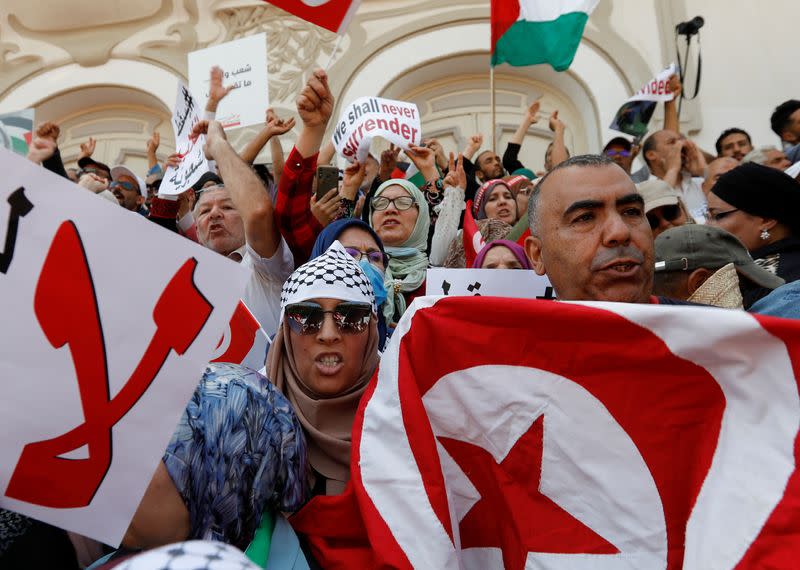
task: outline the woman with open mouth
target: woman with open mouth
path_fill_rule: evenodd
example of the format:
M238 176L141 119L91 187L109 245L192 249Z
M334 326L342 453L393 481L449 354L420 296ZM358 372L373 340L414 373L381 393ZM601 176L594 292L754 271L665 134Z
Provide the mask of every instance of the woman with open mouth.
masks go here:
M309 482L313 495L338 495L344 490L350 471L351 432L359 401L378 364L378 343L377 310L371 281L339 241L335 241L325 253L298 268L284 284L281 301L281 319L278 331L269 353L267 368L269 378L292 404L305 433L308 450Z

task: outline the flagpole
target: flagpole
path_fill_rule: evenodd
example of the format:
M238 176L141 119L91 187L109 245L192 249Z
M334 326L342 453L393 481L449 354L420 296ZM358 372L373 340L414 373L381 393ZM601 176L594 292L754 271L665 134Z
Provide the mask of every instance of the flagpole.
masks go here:
M341 43L342 38L342 34L337 33L337 40L334 47L327 64L324 69L327 71L330 67L337 53Z
M492 140L492 151L496 153L496 115L495 86L494 67L493 64L490 68L490 79L491 101L491 118Z

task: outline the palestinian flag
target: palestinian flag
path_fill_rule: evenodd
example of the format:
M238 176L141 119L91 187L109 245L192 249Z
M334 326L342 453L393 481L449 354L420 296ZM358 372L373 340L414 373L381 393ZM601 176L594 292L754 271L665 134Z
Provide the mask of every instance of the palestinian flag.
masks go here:
M572 63L589 16L600 0L491 0L492 53L492 66L507 63L513 66L525 66L546 63L550 64L556 71L565 71Z
M15 153L26 156L32 139L32 135L34 119L34 109L28 109L21 111L4 115L0 115L0 147L9 149Z
M413 183L418 188L425 184L425 180L422 174L421 174L413 163L398 162L392 174L392 178L406 179Z

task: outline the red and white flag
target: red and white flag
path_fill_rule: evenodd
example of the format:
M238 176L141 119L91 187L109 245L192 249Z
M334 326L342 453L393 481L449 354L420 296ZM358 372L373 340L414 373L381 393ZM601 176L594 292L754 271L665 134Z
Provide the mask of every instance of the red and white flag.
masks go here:
M363 398L353 431L352 479L343 496L315 498L291 520L296 529L308 535L314 553L324 568L624 569L796 568L800 546L800 473L797 469L799 416L800 322L716 309L608 303L559 303L491 298L425 298L417 299L401 320L384 355L376 378Z
M237 306L225 331L217 346L211 362L224 362L243 365L257 371L264 367L268 348L270 340L252 313L241 300Z
M466 208L464 216L462 235L464 250L465 250L466 268L471 268L478 255L485 246L486 242L475 221L472 213L473 201L469 200L466 204Z
M335 33L342 33L359 6L361 0L264 0L269 3L298 17Z

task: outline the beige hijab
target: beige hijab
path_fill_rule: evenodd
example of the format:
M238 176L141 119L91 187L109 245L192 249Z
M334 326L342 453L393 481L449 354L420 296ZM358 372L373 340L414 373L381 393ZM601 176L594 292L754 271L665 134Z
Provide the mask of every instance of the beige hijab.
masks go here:
M377 322L374 314L368 331L369 336L359 375L350 390L333 397L323 397L316 394L305 384L298 374L290 340L291 331L283 319L280 328L270 349L267 365L270 379L292 404L306 435L309 463L314 470L326 478L326 495L340 494L344 489L350 474L351 434L356 412L361 398L379 362Z

